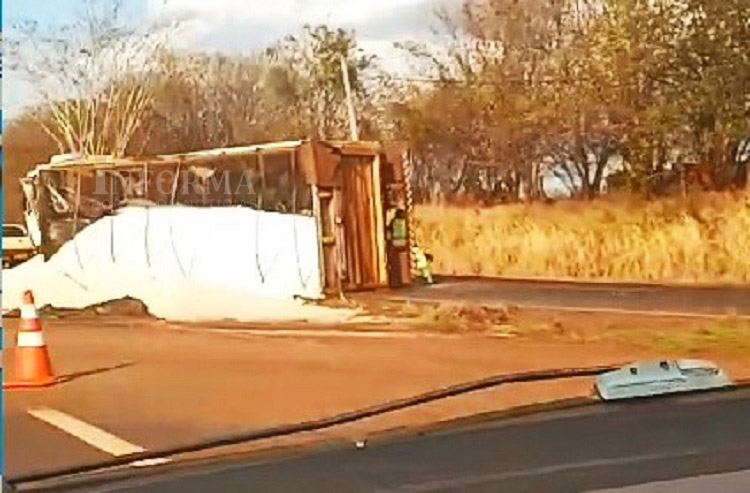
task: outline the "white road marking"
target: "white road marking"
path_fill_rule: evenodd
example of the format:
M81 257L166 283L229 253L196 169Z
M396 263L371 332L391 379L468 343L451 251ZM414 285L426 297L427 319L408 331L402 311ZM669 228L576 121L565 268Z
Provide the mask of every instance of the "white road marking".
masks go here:
M720 491L724 493L745 493L750 491L750 470L703 475L685 478L647 483L642 484L596 491L591 493L658 493L662 492L681 493L701 493L713 491Z
M706 455L698 450L691 450L675 454L666 453L662 454L655 453L616 458L598 459L573 463L567 463L540 467L531 469L517 470L479 475L473 475L469 477L460 477L448 479L427 481L420 483L407 484L393 491L413 493L421 492L452 491L458 491L468 489L469 487L484 486L509 480L530 477L535 477L563 472L581 470L600 467L629 465L659 460L685 458Z
M51 408L41 407L27 410L30 415L65 432L95 448L114 456L122 456L146 451L146 449L118 437L100 428L94 426L65 413ZM135 462L131 464L137 467L155 465L166 463L170 459L161 458L157 459L149 459Z

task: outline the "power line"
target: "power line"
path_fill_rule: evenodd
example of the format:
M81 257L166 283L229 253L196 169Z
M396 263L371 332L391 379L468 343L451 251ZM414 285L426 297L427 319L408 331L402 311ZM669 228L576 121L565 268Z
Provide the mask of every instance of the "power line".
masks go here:
M519 77L499 80L492 80L484 78L466 78L464 79L452 77L430 77L410 76L388 75L384 77L380 76L360 74L361 78L369 80L379 80L384 78L398 81L429 84L442 84L464 86L498 86L519 85L523 86L537 84L548 85L562 83L571 84L585 82L596 82L597 78L593 76L548 76L540 78L523 79ZM713 63L709 68L736 68L738 64L732 63ZM668 75L665 79L663 76L660 80L668 80ZM649 78L653 80L657 80L653 77ZM676 76L675 81L680 80Z

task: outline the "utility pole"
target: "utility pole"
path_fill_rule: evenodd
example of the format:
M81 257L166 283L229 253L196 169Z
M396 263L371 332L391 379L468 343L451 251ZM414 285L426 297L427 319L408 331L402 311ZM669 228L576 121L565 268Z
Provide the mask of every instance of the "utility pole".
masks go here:
M351 140L355 141L359 140L358 128L357 127L356 116L353 99L352 98L351 87L349 77L348 66L344 55L340 55L340 61L343 81L348 111L348 115L350 130L350 136Z

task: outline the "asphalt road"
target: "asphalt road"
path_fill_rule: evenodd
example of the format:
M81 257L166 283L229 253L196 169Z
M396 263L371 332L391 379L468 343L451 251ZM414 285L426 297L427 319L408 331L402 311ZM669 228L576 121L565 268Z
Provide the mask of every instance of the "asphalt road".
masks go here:
M83 463L99 462L108 459L109 455L89 446L80 440L50 426L39 422L24 412L20 412L15 409L6 409L3 418L5 429L6 450L4 467L6 474L11 475L15 473L20 464L28 465L28 472L38 472L57 469ZM29 446L32 444L39 444L44 446ZM13 447L11 452L7 447ZM66 451L62 455L59 451Z
M712 491L747 491L750 487L750 390L736 392L653 400L622 404L593 406L581 410L549 413L507 421L490 422L462 429L455 429L373 443L361 450L351 446L319 451L297 457L263 462L213 465L124 480L95 491L149 492L258 491L352 492L375 491L565 492L594 491L658 481L671 481L680 478L719 473L730 473L711 477ZM688 491L692 480L681 480L684 489L668 488L672 492Z
M478 303L489 305L504 305L511 304L523 307L535 307L592 310L617 310L637 312L669 312L679 314L712 315L739 315L750 316L750 287L715 286L677 286L650 284L596 283L497 279L491 278L471 278L447 277L430 286L418 285L392 292L396 298L420 301L436 301Z

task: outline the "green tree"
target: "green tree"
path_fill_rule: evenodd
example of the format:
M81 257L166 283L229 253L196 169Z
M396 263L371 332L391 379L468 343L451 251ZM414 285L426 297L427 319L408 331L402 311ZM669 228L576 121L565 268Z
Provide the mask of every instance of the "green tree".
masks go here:
M412 122L407 128L415 145L439 168L461 189L466 162L492 163L523 178L531 198L543 195L540 177L555 176L577 196L591 198L601 193L606 176L622 169L633 191L648 195L664 192L688 168L697 169L705 185L714 189L741 185L748 182L750 87L748 0L734 0L719 3L706 0L593 0L549 1L482 0L465 2L461 15L449 19L450 42L439 50L410 47L412 53L430 63L426 76L438 79L432 88L416 91L417 97L407 104ZM433 104L441 109L440 118L430 118Z
M605 68L614 102L626 130L622 153L636 189L648 193L657 191L664 177L689 162L705 171L713 188L720 188L744 181L747 158L749 69L747 49L748 29L748 2L742 0L717 3L700 0L672 1L607 0L588 41L595 60Z
M440 111L441 120L412 126L427 132L413 137L419 147L427 149L445 149L443 158L432 160L451 177L451 192L460 192L466 186L465 179L471 166L490 166L502 180L504 191L523 192L530 199L544 195L543 179L549 168L558 169L549 159L551 150L563 149L560 123L550 109L554 96L551 83L558 69L555 56L564 42L566 17L564 6L540 0L522 4L509 0L486 0L478 2L466 2L457 19L443 14L442 19L451 39L443 57L437 51L415 46L407 46L413 55L429 62L427 75L438 80L426 97L438 101L451 101L454 111ZM429 116L429 108L414 117ZM477 185L485 187L493 185L474 181ZM452 172L457 162L458 172Z

